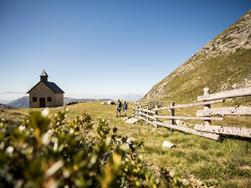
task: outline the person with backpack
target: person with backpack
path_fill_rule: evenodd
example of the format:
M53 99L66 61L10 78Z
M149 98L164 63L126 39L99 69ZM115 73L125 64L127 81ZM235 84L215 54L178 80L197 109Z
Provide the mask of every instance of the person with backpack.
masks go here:
M121 113L122 105L122 101L121 103L120 99L118 99L116 113L116 117L120 117Z
M125 101L124 101L123 105L122 109L123 107L123 112L125 117L127 117L128 105L129 104Z

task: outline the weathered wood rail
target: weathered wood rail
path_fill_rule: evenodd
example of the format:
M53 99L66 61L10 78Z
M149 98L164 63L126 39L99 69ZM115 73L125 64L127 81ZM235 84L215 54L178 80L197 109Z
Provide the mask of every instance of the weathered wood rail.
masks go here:
M224 91L220 92L211 94L209 88L204 88L204 95L196 97L198 102L186 104L175 104L175 102L171 102L170 106L165 106L157 105L149 107L147 106L143 107L138 105L135 110L135 117L146 122L148 124L150 124L156 127L165 127L173 130L177 130L183 132L197 135L215 140L219 140L221 135L230 135L234 136L251 138L251 128L241 127L224 126L212 125L212 121L223 121L225 116L251 116L251 107L247 106L212 108L212 104L224 103L226 99L232 98L241 97L251 96L251 87L248 88L246 88ZM176 109L185 108L199 107L200 106L204 108L196 111L196 116L176 116ZM177 124L178 120L187 120L204 121L200 124L197 124L193 127L188 127L183 125ZM159 115L159 111L169 112L169 115Z
M225 107L223 108L218 108L203 110L198 110L196 114L198 116L204 116L221 115L221 116L228 115L236 115L234 116L239 115L237 116L243 115L248 116L246 115L251 115L251 107Z
M251 87L247 88L243 88L231 90L219 92L218 93L210 94L209 89L210 88L204 88L204 95L202 96L198 96L197 99L199 101L209 101L218 99L222 99L233 98L238 97L251 96Z

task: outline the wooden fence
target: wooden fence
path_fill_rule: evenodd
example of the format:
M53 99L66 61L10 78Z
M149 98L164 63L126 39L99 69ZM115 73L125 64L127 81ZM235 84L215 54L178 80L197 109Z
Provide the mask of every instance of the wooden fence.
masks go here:
M239 89L224 91L220 92L211 94L208 88L204 88L204 94L197 97L197 102L186 104L175 104L175 102L171 102L170 106L164 106L156 105L153 107L152 105L143 107L138 104L135 110L135 117L148 123L156 127L165 127L173 130L177 130L182 132L189 133L215 140L219 140L221 135L231 135L235 136L251 138L251 128L244 128L229 126L222 126L212 125L212 121L222 121L225 116L251 116L251 107L246 106L236 107L230 107L212 108L212 104L223 103L226 99L240 97L251 96L251 87L248 88ZM176 109L183 108L187 108L196 107L201 106L204 108L201 110L197 110L196 116L176 116ZM193 128L182 125L177 124L177 120L192 120L203 121L199 124L195 124ZM159 115L160 110L165 112L169 111L169 115Z

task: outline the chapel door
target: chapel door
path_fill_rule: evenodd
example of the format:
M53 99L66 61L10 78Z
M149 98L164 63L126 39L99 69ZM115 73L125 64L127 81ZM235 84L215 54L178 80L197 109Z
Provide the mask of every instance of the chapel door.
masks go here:
M39 107L42 108L46 107L45 98L39 98Z

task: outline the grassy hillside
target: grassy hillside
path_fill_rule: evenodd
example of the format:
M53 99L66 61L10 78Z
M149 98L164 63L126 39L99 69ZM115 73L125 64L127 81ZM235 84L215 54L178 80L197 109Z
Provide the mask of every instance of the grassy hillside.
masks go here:
M186 179L196 185L202 185L222 187L249 187L251 183L250 179L251 175L251 145L250 141L226 138L221 142L212 141L208 139L199 137L194 135L184 134L176 131L172 132L164 128L155 128L149 125L139 123L133 126L125 124L121 118L115 118L115 106L103 105L97 102L90 102L69 106L68 119L71 119L75 116L85 112L89 114L97 121L100 119L107 119L111 126L117 126L119 133L132 139L132 140L138 138L144 140L144 146L140 152L145 160L147 160L152 167L158 171L162 168L168 169L172 172ZM1 111L1 118L3 118L16 121L26 115L31 111L40 109L10 109ZM168 140L175 144L175 148L168 150L161 147L164 140ZM62 108L54 108L49 110L51 116L58 111L62 110ZM132 104L129 105L130 109L132 109Z
M198 96L203 94L203 87L209 87L212 92L214 92L233 88L231 87L245 78L249 78L251 75L251 49L241 49L230 55L217 57L207 60L202 64L197 65L193 70L189 71L190 72L179 77L178 75L173 78L174 81L163 87L167 94L159 96L159 100L172 99L178 101L192 101L196 100Z
M144 96L143 101L148 102L153 100L172 101L176 101L180 102L185 101L195 101L198 95L202 95L204 87L209 87L212 92L222 91L223 90L251 86L251 14L250 10L246 15L211 41L198 52L159 83L157 84Z

